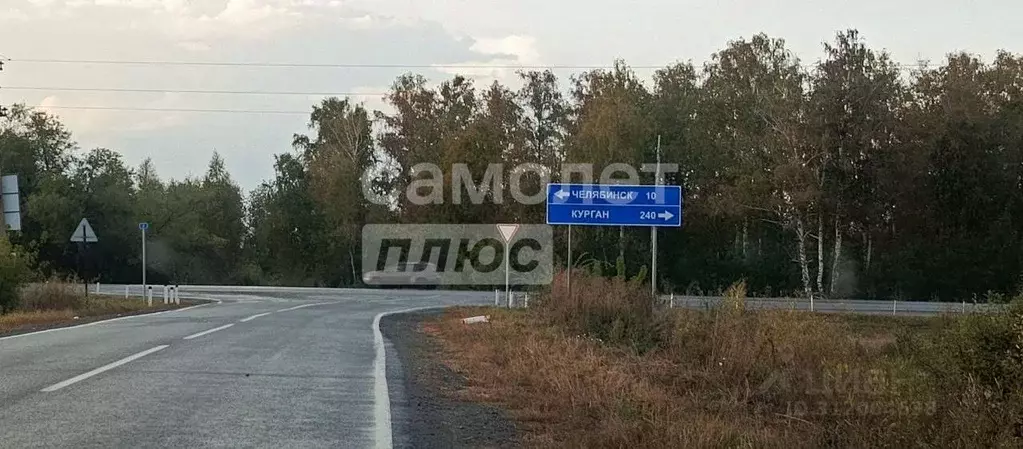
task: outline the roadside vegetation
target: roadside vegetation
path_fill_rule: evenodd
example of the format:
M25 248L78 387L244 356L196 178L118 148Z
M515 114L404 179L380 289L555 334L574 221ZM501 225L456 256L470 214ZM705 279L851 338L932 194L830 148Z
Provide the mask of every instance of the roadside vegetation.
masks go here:
M745 283L737 283L727 291L728 303L714 310L659 310L644 281L574 275L570 298L560 277L535 308L524 310L456 309L424 328L443 343L448 364L468 378L467 399L499 403L512 411L529 446L542 448L725 447L788 448L849 447L1023 447L1023 308L1018 300L1005 313L953 315L930 318L814 314L794 311L749 311L744 307ZM491 315L491 324L464 325L457 318L480 314Z
M685 187L685 228L661 230L659 276L685 292L714 294L745 277L751 297L777 296L957 301L1017 295L1023 288L1023 151L1023 55L986 48L967 49L994 57L956 51L929 64L897 59L877 45L883 37L844 30L821 37L820 51L797 56L782 36L750 35L722 43L713 54L665 54L673 62L655 70L609 59L591 70L523 70L517 79L486 82L470 74L404 73L392 81L377 109L359 96L322 99L309 107L308 128L282 134L270 177L257 185L239 185L231 162L211 153L206 172L173 180L149 159L134 167L114 148L79 148L70 129L54 114L14 104L0 122L0 168L20 176L24 230L9 235L16 243L37 251L39 272L113 283L134 282L141 268L138 222L150 222L148 278L154 283L360 286L363 225L378 223L543 223L545 204L523 204L512 195L518 183L525 197L544 190L545 172L553 183L603 178L604 170L623 163L634 168L641 184L653 184L653 174L640 169L658 157L680 170L663 173L665 183ZM573 232L573 248L610 265L622 256L630 275L636 274L652 253L647 229L580 227ZM103 238L82 270L66 237L84 215ZM455 163L468 170L473 188L488 188L484 204L452 201L468 192L454 171ZM568 235L561 227L553 233L561 254ZM561 172L579 163L589 167L573 174ZM372 174L373 181L360 186L363 173ZM421 164L439 164L437 174Z
M93 318L173 308L179 306L166 306L162 304L155 304L151 307L138 298L123 298L92 294L86 297L81 284L54 279L33 283L27 283L34 278L28 267L31 259L30 254L9 244L7 240L0 236L0 334L43 326L58 325Z

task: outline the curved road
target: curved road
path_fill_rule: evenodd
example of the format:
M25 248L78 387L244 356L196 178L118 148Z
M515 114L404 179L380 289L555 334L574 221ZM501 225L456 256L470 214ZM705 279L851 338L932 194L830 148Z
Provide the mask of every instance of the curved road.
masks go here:
M392 440L388 395L379 356L385 346L374 341L373 321L379 314L412 308L493 302L493 294L469 292L436 292L372 290L182 287L181 297L201 297L222 301L188 309L132 317L0 339L0 448L143 448L253 447L266 448L389 447ZM106 286L103 293L123 294L125 286Z
M209 299L219 302L174 311L118 319L61 329L0 338L0 448L155 448L242 447L265 448L390 447L393 441L390 404L402 402L390 397L384 364L387 346L373 324L381 314L414 308L493 303L493 293L241 287L210 287L188 286L181 289L181 296ZM817 301L816 311L877 313L926 314L963 311L962 304L831 301ZM751 299L746 303L753 308L808 308L806 301L783 299ZM675 307L712 307L720 304L720 297L674 297ZM103 293L123 295L125 286L104 286ZM987 307L966 304L966 312L983 310ZM132 294L141 294L140 286L131 286Z

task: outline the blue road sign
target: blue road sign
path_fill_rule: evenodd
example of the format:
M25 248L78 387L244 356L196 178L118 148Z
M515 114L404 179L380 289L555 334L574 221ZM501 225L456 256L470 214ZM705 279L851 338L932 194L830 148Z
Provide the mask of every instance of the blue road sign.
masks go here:
M652 185L561 184L554 183L547 186L547 225L635 226L679 227L682 223L682 192L680 186Z
M139 229L143 231L144 231L148 230L149 226L149 223L147 222L140 222L139 225Z

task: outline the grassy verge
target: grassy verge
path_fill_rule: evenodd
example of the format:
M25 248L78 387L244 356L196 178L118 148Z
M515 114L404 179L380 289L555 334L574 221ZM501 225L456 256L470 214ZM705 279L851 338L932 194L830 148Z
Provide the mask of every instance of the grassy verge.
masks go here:
M918 318L871 317L811 314L787 311L745 311L741 285L730 291L731 303L717 311L678 310L654 312L644 287L617 280L579 279L579 295L568 299L557 284L535 310L454 309L424 328L444 345L447 365L469 378L468 388L458 394L472 400L497 403L509 409L523 431L526 445L539 448L701 447L814 448L827 447L1023 447L1023 315ZM457 319L478 314L491 315L491 324L464 325Z
M19 306L10 312L0 315L0 334L30 330L42 327L58 326L122 315L168 310L191 305L184 300L181 305L155 304L151 307L139 298L128 298L100 295L91 295L86 298L78 285L52 281L25 289L21 295Z

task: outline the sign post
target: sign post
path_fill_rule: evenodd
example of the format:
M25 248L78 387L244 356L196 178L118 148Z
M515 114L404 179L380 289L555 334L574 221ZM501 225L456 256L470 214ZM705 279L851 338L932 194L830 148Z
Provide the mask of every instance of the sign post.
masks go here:
M79 272L83 277L83 282L85 286L85 293L88 297L88 281L85 277L83 271L83 265L82 261L87 248L87 243L94 243L98 242L98 238L90 224L86 218L83 218L72 234L70 241L79 243Z
M7 230L17 231L21 231L20 201L19 196L18 175L7 175L0 177L0 233L6 233Z
M652 185L560 184L548 184L547 199L547 224L555 225L608 226L635 226L678 227L682 226L682 195L681 186Z
M568 224L568 263L567 280L566 280L568 295L569 299L571 299L572 292L571 285L571 277L572 271L574 267L574 262L572 254L572 226Z
M142 270L142 287L143 295L145 295L147 283L146 262L147 262L146 251L146 236L149 226L149 222L142 222L138 224L142 235L142 256L141 260Z
M505 242L504 246L505 250L504 264L506 268L506 299L511 300L510 291L510 241L519 228L519 224L498 224L497 226ZM509 308L511 303L509 301Z
M547 184L547 225L568 225L568 239L569 271L567 277L569 295L571 295L572 246L571 235L573 225L588 226L649 226L653 229L652 238L653 253L652 266L652 276L656 277L656 227L680 227L682 223L683 196L681 186L650 185L580 184L558 183ZM656 279L650 284L656 294Z

